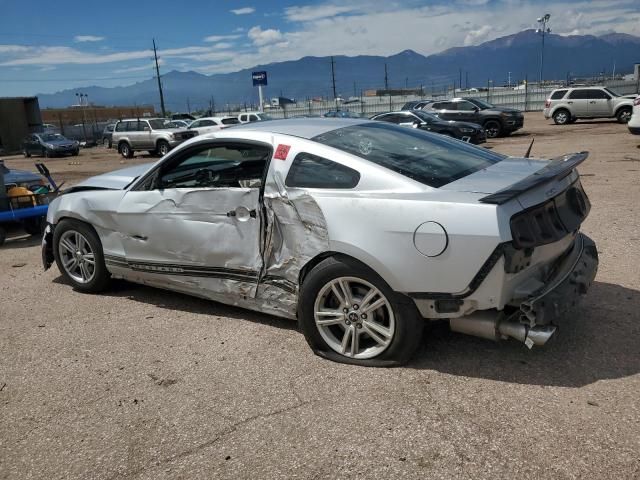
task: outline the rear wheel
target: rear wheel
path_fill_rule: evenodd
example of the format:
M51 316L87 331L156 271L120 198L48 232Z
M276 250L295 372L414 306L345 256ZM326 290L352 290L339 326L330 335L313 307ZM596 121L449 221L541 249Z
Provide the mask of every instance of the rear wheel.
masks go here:
M6 232L2 226L0 226L0 245L1 247L4 243L6 239Z
M628 107L623 107L617 112L616 117L619 123L625 124L628 123L632 115L632 109Z
M571 115L570 115L569 111L568 111L564 109L558 109L553 115L553 119L555 124L560 125L564 125L570 123L571 119Z
M131 148L128 143L124 142L119 145L119 151L121 155L125 158L131 158L134 156L133 151Z
M346 257L332 257L323 261L310 271L301 288L298 312L299 323L307 341L316 354L335 361L366 366L397 366L407 362L420 344L424 322L419 316L413 303L397 294L374 272L360 263Z
M496 138L500 136L502 132L501 126L499 122L495 120L490 120L484 123L484 127L487 138Z
M23 150L23 155L25 158L29 158L31 155L29 151L25 148Z
M100 292L108 286L110 275L105 265L101 243L96 233L89 225L75 220L64 219L54 229L53 247L55 259L60 271L73 287L80 291L90 293Z

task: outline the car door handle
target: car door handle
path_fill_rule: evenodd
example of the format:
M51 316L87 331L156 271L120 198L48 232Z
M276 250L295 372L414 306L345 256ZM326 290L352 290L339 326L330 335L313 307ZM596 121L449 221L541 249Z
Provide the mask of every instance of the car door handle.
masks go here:
M257 214L256 209L250 210L243 206L239 206L234 209L227 212L227 217L233 217L240 221L246 221L250 218L257 218Z
M131 237L137 240L145 241L149 239L148 238L147 236L137 235L132 235Z
M597 101L591 101L588 103L593 104L597 103L595 102Z
M566 102L569 104L573 104L573 102L571 101Z

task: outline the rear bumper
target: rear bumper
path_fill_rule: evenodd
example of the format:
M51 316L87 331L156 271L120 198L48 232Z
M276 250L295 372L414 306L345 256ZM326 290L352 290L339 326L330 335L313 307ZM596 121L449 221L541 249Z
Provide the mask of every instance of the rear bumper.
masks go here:
M640 126L628 126L630 133L636 135L640 135Z
M597 273L598 261L598 256L595 242L580 232L576 238L573 247L556 266L553 276L546 281L544 287L520 304L520 322L530 326L554 324L563 319L576 305L580 297L587 292Z

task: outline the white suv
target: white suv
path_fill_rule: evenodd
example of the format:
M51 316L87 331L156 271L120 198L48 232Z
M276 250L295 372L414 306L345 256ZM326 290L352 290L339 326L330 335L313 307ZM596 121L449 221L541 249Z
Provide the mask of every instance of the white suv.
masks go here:
M205 117L194 120L189 126L188 129L196 132L200 135L202 134L220 130L240 123L236 117L226 116L224 117Z
M557 125L572 123L581 118L616 118L621 123L627 123L631 117L633 105L633 99L621 96L606 87L574 87L554 90L546 101L544 112L545 119L552 118Z

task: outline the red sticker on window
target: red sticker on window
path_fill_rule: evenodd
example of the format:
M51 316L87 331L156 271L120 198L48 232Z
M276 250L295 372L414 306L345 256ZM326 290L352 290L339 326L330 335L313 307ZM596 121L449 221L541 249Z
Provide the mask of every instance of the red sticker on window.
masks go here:
M291 147L288 145L279 144L274 155L274 159L282 160L286 160L287 157Z

